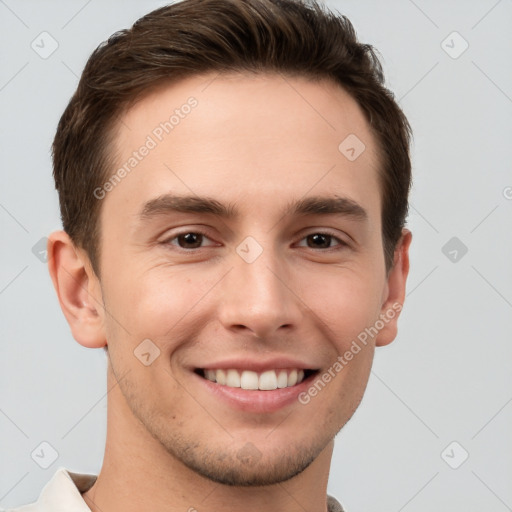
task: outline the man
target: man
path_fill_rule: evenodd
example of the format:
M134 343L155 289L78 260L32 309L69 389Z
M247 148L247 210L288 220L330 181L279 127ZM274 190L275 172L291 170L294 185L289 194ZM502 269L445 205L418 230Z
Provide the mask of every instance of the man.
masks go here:
M54 173L64 228L49 238L49 269L62 309L76 340L85 347L106 349L108 357L108 416L105 455L100 475L84 475L60 468L34 504L17 510L49 512L55 510L104 512L216 510L333 512L344 510L326 491L334 437L352 416L363 396L376 347L388 344L396 337L398 317L404 301L411 233L404 228L410 187L409 124L383 83L381 67L370 46L358 43L350 22L314 3L289 0L185 0L147 14L130 29L115 34L90 56L77 89L61 119L53 145Z

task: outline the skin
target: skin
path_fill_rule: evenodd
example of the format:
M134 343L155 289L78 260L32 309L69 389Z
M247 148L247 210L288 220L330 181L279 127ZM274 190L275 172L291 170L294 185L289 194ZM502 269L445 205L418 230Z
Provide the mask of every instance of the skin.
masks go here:
M125 112L119 125L116 150L120 167L155 128L192 95L199 103L103 200L101 215L101 281L93 274L87 255L60 230L50 235L49 269L62 308L77 342L86 347L99 348L109 344L107 441L103 466L94 486L83 497L93 512L149 510L166 512L190 510L300 511L325 512L327 483L334 438L360 404L369 376L375 347L389 344L397 336L397 313L306 406L296 401L272 412L246 412L212 395L192 370L233 356L257 361L276 355L303 360L322 375L378 317L404 301L411 235L405 228L396 249L393 268L386 272L381 231L381 201L378 177L379 156L375 139L357 103L336 84L274 74L213 74L191 78L157 89ZM138 215L146 202L167 192L213 198L238 209L237 219L224 219L210 213L167 212L142 223ZM284 205L310 196L347 197L368 212L365 220L337 214L284 215ZM355 134L367 147L352 163L337 148L349 134ZM256 239L263 253L249 264L235 250L248 235ZM147 367L133 353L144 339L151 339L161 354ZM194 247L176 235L199 231L207 233ZM315 243L309 235L326 232L331 235Z

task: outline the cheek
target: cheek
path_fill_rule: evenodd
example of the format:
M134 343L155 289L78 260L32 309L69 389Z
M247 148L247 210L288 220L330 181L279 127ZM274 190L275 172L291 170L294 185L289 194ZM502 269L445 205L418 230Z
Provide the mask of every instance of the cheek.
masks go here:
M302 288L305 303L321 321L326 327L326 336L332 340L335 335L335 343L339 352L344 349L354 339L378 318L382 293L382 283L378 283L371 275L363 276L352 270L331 270L328 275L322 276L317 275L313 283Z
M138 272L135 270L119 273L110 281L108 289L108 296L112 309L112 315L115 319L130 335L134 340L153 339L165 350L165 345L160 345L174 338L179 338L179 334L187 326L193 325L196 329L199 312L204 310L204 306L208 303L207 296L218 280L211 275L201 272L188 269L181 270L175 267L161 265L161 269L153 267L147 271ZM127 337L126 333L121 335Z

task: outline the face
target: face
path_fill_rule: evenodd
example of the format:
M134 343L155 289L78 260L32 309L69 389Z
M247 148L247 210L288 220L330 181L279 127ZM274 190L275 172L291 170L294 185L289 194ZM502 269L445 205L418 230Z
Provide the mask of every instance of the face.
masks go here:
M232 74L195 77L155 91L126 112L119 126L116 151L119 167L126 166L102 191L101 288L106 312L103 321L113 373L121 378L119 386L129 411L170 455L203 476L229 485L257 485L281 482L303 471L324 449L352 415L361 400L370 371L375 346L392 340L398 312L391 304L381 236L381 205L376 142L362 113L353 99L335 84L281 76ZM352 133L366 146L360 155L361 145L338 146Z

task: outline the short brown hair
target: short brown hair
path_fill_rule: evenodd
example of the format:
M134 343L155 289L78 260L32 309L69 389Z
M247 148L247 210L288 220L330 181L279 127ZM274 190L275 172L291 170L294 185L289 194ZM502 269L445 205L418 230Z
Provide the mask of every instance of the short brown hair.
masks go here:
M94 271L99 276L100 229L99 222L101 202L93 193L112 174L114 163L113 146L116 124L119 117L131 104L157 85L209 72L275 72L315 79L329 79L342 86L360 105L376 137L381 156L380 180L382 203L382 236L387 271L392 267L394 250L400 237L408 211L408 196L411 184L411 166L409 154L411 131L408 121L389 90L385 87L382 68L372 46L358 42L353 26L346 17L333 13L314 0L185 0L155 10L136 21L132 27L115 33L95 50L87 61L77 88L59 122L52 148L55 184L58 191L63 227L75 244L86 251Z

